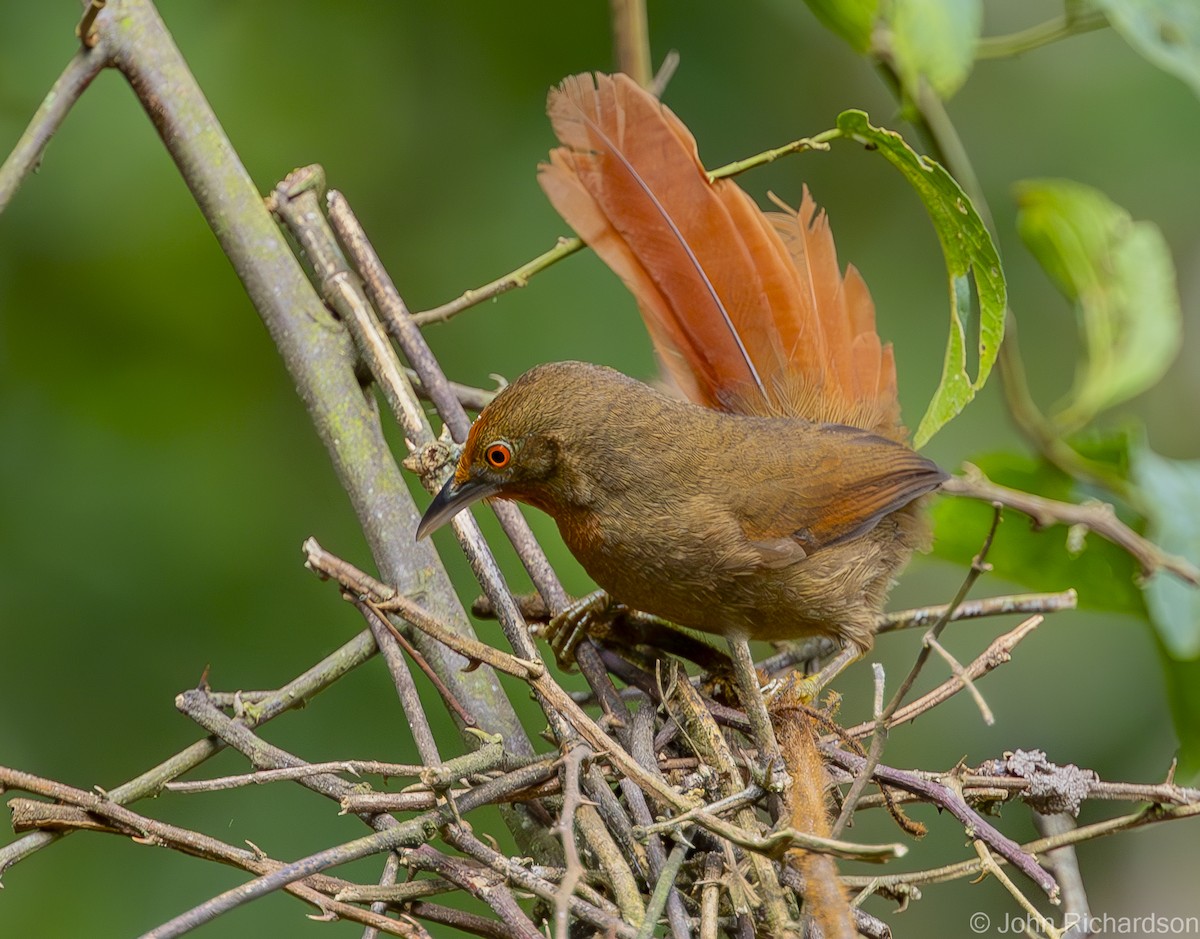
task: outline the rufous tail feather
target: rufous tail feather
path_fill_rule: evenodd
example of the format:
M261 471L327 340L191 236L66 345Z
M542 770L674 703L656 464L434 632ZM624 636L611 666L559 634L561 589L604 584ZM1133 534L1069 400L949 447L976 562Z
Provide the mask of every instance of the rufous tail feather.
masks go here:
M672 112L625 75L583 74L568 78L548 96L548 113L561 145L539 169L539 182L560 214L626 284L636 298L660 360L684 393L699 403L737 412L786 414L813 420L852 424L901 439L892 349L879 343L871 297L857 271L850 267L842 277L827 220L805 189L799 212L765 213L732 179L711 180L700 161L694 137Z

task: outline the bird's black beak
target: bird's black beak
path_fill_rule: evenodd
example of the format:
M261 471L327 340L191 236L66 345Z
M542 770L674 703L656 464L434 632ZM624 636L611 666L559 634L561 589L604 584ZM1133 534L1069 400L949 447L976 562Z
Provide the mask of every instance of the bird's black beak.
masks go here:
M416 539L421 540L444 524L464 508L497 493L500 487L495 483L487 483L469 479L461 484L452 476L435 497L424 514L416 530Z

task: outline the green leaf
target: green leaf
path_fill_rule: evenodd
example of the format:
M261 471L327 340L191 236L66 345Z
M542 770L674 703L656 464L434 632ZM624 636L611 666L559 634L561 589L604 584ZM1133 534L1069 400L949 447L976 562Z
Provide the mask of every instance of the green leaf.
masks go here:
M1188 558L1194 562L1200 561L1200 461L1182 461L1165 458L1142 446L1132 451L1132 471L1149 513L1147 537L1165 551ZM1179 660L1200 659L1200 590L1165 572L1159 572L1150 579L1144 589L1152 622L1168 654Z
M1036 591L1058 591L1073 587L1078 591L1080 608L1146 617L1146 603L1137 584L1138 566L1126 552L1094 534L1088 534L1080 546L1073 543L1067 526L1058 525L1036 532L1023 515L1007 510L987 558L997 576ZM974 499L944 497L936 501L932 511L935 535L933 555L967 566L980 548L994 512L991 506ZM1048 464L1024 455L998 452L974 461L993 482L1060 501L1079 501L1084 497L1070 477Z
M1180 744L1176 774L1176 783L1195 786L1200 779L1200 659L1181 661L1165 653L1165 649L1161 656L1164 672L1168 703L1172 713L1173 722Z
M981 31L983 17L982 0L892 0L887 20L892 33L891 44L896 69L903 87L913 98L922 78L943 99L949 98L965 81L974 62L976 46Z
M1200 5L1194 0L1094 0L1095 4L1104 12L1112 26L1134 49L1159 68L1181 79L1200 96Z
M1077 306L1085 353L1076 372L1074 387L1054 418L1067 432L1085 425L1099 412L1143 392L1158 381L1178 351L1181 335L1181 313L1170 252L1160 230L1150 222L1134 222L1126 211L1093 188L1068 180L1042 179L1019 182L1015 188L1019 211L1017 223L1021 238L1059 288Z
M903 174L920 196L934 225L947 265L950 306L950 329L941 380L914 437L914 445L920 447L965 407L984 384L994 363L1003 337L1006 302L1006 287L999 256L985 225L968 197L942 166L912 150L896 132L872 126L866 113L854 109L840 114L836 125L843 135L878 151ZM972 280L980 308L977 376L972 380L967 371L966 331Z
M866 53L870 46L872 33L879 6L879 0L806 0L807 5L824 26L843 38L859 53Z

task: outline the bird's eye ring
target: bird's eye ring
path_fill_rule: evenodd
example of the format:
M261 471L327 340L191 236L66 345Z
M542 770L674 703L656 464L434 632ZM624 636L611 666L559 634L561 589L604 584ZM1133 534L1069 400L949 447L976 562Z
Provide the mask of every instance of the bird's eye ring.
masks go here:
M506 443L500 442L490 444L486 449L484 455L486 461L491 468L496 469L505 469L510 463L512 459L512 452L510 447Z

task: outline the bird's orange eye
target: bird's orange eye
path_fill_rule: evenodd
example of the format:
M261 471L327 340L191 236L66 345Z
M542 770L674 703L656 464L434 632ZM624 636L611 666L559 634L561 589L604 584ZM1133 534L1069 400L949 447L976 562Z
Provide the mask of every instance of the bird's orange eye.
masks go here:
M485 453L486 462L494 469L504 469L510 464L512 457L512 452L509 446L503 443L493 443L486 448Z

